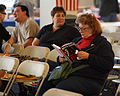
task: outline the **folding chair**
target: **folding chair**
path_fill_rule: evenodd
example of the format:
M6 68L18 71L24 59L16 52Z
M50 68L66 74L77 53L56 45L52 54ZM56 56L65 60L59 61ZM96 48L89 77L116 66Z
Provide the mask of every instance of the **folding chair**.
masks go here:
M21 55L23 50L24 50L24 46L21 44L14 44L12 45L13 49L13 54L17 54Z
M115 83L118 84L118 86L116 90L115 96L120 96L120 64L115 64L113 68L117 70L119 74L117 75L119 75L118 79L115 79L111 81Z
M48 60L50 60L56 62L57 62L57 58L59 54L56 50L57 49L53 49L53 50L49 52L46 58L46 62L48 62Z
M45 58L46 58L47 55L50 51L50 49L46 47L36 46L29 46L24 49L22 54L20 55L26 56L35 57L40 59Z
M120 45L118 43L114 43L112 46L113 51L116 57L120 57Z
M22 75L27 76L27 77L34 76L41 79L41 83L39 85L37 90L35 96L37 96L46 76L46 77L49 70L49 65L46 62L38 62L38 61L26 60L24 61L19 66L17 70L17 71L14 77L14 79L12 80L11 85L10 85L8 90L10 90L13 84L16 81L16 82L19 82L19 80L16 81L16 77L18 74L22 74ZM26 81L27 83L28 81L32 81L30 79L27 79L25 81L23 80L23 81L20 81L20 82L23 82L24 83Z
M65 90L54 88L52 88L50 89L43 94L43 96L84 96L81 94L77 93Z
M5 27L6 29L9 33L9 34L13 34L12 33L15 28L15 27L12 26L9 26Z
M15 72L16 71L19 64L19 60L17 58L4 56L0 56L0 70L5 70L7 72L13 71L13 75L12 76L9 80L5 89L4 92L0 92L0 96L5 96L6 95L7 96L9 92L8 89L13 78L13 76Z
M46 58L45 62L47 62L48 63L50 67L49 71L51 71L57 66L58 66L56 62L57 62L57 58L59 54L56 50L57 49L53 49L53 50L49 52Z

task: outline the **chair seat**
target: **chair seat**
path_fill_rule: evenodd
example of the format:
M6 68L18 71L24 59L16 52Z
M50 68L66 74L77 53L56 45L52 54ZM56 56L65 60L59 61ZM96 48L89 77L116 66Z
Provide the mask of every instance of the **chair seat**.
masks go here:
M113 67L113 69L119 69L120 71L120 64L115 64Z
M117 80L113 80L111 81L119 84L120 84L120 79L115 79Z
M118 79L120 77L116 75L109 75L107 79L108 80Z
M42 95L45 96L84 96L81 94L77 93L65 90L54 88L52 88L48 90Z
M0 92L0 96L3 96L3 92Z

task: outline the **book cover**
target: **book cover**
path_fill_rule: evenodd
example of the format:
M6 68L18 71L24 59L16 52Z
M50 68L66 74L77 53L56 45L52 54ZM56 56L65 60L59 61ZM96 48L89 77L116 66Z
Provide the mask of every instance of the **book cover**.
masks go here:
M56 44L52 44L53 48L55 48L60 55L61 57L65 57L68 61L70 64L75 60L77 60L77 57L76 52L80 51L79 50L76 46L75 43L68 43L66 44L65 44L61 47L57 46Z

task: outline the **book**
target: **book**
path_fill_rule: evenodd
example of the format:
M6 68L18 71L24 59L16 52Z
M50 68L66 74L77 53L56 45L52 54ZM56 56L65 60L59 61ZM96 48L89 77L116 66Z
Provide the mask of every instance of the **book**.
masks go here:
M71 42L72 43L67 43L65 44L61 47L57 46L56 44L52 44L53 48L55 48L60 55L62 57L66 58L71 65L75 59L76 61L77 59L77 55L76 54L79 50L76 46L76 44Z
M75 43L74 42L68 43L67 43L60 47L55 44L52 44L53 48L55 48L60 55L61 57L65 57L71 65L75 60L83 60L79 57L77 57L77 53L80 51L83 51L88 52L94 49L95 47L95 45L93 44L91 44L85 48L81 49L79 49L77 48Z

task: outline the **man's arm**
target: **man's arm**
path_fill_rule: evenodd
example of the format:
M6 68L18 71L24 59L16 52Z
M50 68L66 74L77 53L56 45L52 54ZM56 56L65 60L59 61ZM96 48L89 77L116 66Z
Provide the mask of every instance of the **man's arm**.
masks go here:
M39 41L40 41L38 38L34 38L33 43L32 41L32 46L38 46L39 45Z
M10 53L10 49L12 44L15 42L14 38L11 37L7 42L5 48L4 49L4 53Z
M24 44L23 43L24 47L31 46L34 39L35 38L29 38L27 39L26 40Z

